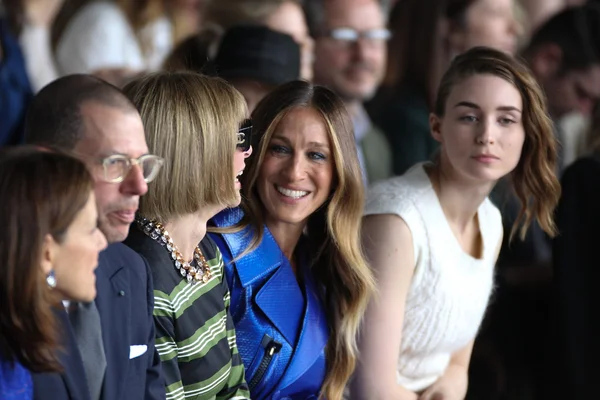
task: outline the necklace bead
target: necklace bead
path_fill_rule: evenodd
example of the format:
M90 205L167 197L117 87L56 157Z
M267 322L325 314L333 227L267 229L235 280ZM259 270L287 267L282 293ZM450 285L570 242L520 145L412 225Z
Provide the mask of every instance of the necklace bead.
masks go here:
M196 246L192 260L189 262L184 261L183 257L176 245L173 242L169 234L161 223L149 220L140 216L136 216L135 221L138 226L144 233L164 247L168 251L176 269L189 283L194 284L200 282L207 283L211 277L211 273L210 266L206 260L200 248L200 243Z

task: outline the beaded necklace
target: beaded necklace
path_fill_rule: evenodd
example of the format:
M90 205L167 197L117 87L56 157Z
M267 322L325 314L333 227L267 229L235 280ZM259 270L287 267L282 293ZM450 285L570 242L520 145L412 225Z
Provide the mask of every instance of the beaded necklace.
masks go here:
M193 258L190 262L184 261L183 257L167 231L161 223L149 220L137 215L135 221L141 230L152 239L156 241L164 247L169 253L176 269L187 281L193 285L201 281L205 284L211 277L211 272L210 267L200 249L200 244L195 248Z

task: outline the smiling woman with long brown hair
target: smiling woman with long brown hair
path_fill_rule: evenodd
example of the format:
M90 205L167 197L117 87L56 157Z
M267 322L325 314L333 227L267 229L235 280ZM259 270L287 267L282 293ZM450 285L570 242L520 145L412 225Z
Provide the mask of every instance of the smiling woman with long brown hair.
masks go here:
M364 197L362 179L350 120L342 100L327 88L300 81L295 81L281 86L262 100L252 114L254 153L242 178L242 207L225 211L213 219L213 237L222 250L231 292L231 307L240 349L253 399L314 399L321 396L330 400L339 400L357 361L356 333L373 287L371 274L360 249L359 235Z

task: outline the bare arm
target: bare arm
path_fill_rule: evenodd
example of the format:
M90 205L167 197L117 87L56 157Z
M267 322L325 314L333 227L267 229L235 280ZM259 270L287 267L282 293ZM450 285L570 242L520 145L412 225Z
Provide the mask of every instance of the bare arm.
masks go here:
M368 307L359 339L360 360L352 384L351 391L353 400L418 400L416 394L398 385L396 379L397 363L401 347L403 320L406 299L415 266L412 235L405 221L395 215L373 215L364 218L363 229L363 246L377 280L378 292Z
M474 344L474 340L460 350L454 353L444 374L430 387L419 397L419 400L461 400L465 398L468 388L468 371L473 348ZM501 235L496 251L494 261L497 261L502 245L503 240Z

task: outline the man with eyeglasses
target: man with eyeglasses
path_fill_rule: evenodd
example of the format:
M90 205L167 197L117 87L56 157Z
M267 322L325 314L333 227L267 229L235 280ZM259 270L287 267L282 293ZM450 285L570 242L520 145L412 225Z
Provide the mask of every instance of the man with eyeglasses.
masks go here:
M41 400L85 399L98 400L165 399L164 382L160 374L160 360L155 349L153 316L153 288L147 264L141 257L120 242L127 237L130 225L134 220L140 197L147 192L147 184L155 178L164 162L161 158L148 153L142 121L136 108L119 89L97 78L86 75L70 75L50 83L35 96L27 115L25 133L27 143L71 153L85 162L94 177L100 229L111 244L100 256L96 276L97 296L94 302L87 304L65 304L65 310L57 310L57 318L61 323L62 352L60 358L64 372L60 374L34 373L34 398Z
M364 178L366 184L389 177L392 172L390 148L383 133L373 125L363 106L363 102L373 97L384 75L387 55L387 42L391 34L386 28L389 3L385 0L305 0L304 5L309 30L315 42L314 82L328 87L339 95L344 101L353 121L358 153Z

